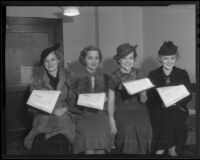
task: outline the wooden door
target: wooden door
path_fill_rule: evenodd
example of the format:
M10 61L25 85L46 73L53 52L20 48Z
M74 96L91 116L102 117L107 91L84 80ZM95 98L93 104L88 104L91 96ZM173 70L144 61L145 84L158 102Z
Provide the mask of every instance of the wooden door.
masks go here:
M59 42L61 45L60 49L60 53L62 53L62 19L33 18L7 17L6 21L7 27L5 39L5 61L6 95L6 129L10 130L31 129L32 117L28 112L26 102L28 98L29 94L29 87L32 80L32 76L34 73L34 69L38 66L40 58L41 51L47 47Z

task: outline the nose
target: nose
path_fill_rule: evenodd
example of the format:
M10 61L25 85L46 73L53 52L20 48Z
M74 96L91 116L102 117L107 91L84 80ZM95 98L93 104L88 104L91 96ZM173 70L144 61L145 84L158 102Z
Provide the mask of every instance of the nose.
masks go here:
M97 62L96 58L95 60L94 58L92 61L92 64L96 64Z
M166 62L171 63L172 63L172 60L170 59Z
M49 60L48 65L49 67L53 65L52 64Z
M125 59L127 60L124 62L129 63L132 61L130 59Z

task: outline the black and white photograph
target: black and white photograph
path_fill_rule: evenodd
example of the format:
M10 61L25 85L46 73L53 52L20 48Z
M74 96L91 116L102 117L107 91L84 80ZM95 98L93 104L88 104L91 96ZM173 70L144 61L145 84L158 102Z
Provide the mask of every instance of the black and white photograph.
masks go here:
M2 1L1 32L1 74L3 78L1 84L1 99L3 99L1 106L2 126L2 159L22 158L51 158L55 159L60 158L126 158L130 159L143 158L200 158L200 137L199 68L199 1L123 1L119 2L115 1L60 1Z

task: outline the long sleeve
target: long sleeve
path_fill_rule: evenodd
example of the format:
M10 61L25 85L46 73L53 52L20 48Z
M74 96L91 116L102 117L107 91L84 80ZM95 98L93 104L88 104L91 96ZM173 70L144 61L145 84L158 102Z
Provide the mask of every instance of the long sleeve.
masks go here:
M79 85L75 82L78 82L72 78L68 81L68 91L67 98L68 110L73 113L80 114L81 112L81 111L77 106L76 104L78 99L78 94L76 90L76 86Z
M191 94L191 84L190 79L188 73L184 70L183 69L182 76L183 83L188 90ZM186 107L189 102L192 98L192 95L190 94L190 95L181 100L177 103L177 105L186 109Z
M162 102L155 88L150 88L152 89L147 90L147 95L148 99L146 103L146 105L150 108L154 107L155 108L157 106L161 106L162 104ZM148 77L153 84L156 85L156 82L154 82L155 77L151 71L148 76Z

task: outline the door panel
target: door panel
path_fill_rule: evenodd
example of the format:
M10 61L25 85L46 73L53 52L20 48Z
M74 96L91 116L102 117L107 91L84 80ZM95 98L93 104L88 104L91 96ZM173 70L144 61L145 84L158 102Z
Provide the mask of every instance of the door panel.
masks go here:
M5 43L6 41L5 54L5 61L6 95L6 127L8 130L19 129L27 129L31 128L32 118L28 112L26 102L29 96L29 88L35 68L38 67L41 51L46 48L58 42L61 44L60 51L62 54L62 20L58 19L33 18L7 17L6 22L7 20L8 29L6 32Z
M40 55L42 50L47 46L48 46L48 34L46 33L23 33L11 32L6 34L6 56L5 54L6 61L6 85L13 84L23 83L22 78L23 71L23 67L28 66L36 66L40 59Z

